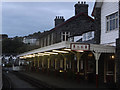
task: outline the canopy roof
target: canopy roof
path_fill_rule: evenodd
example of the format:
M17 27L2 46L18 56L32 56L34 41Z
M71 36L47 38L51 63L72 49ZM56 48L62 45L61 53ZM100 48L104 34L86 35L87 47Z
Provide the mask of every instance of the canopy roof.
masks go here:
M115 53L115 47L113 46L104 45L94 44L85 44L77 42L78 43L72 42L65 41L58 43L54 44L44 47L40 48L30 51L23 53L19 55L17 55L17 57L26 56L24 55L29 55L33 54L42 53L54 50L60 50L68 48L66 49L72 49L71 46L71 45L75 45L80 46L83 48L85 45L86 49L85 50L83 49L79 49L78 47L78 50L89 51L97 52L104 53ZM86 47L89 46L89 48Z

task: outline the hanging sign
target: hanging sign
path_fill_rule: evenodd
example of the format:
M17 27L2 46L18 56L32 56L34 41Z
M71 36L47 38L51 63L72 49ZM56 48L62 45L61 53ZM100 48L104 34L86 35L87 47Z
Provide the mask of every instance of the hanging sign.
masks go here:
M71 50L84 50L85 51L90 50L90 45L89 44L85 44L75 43L71 43Z

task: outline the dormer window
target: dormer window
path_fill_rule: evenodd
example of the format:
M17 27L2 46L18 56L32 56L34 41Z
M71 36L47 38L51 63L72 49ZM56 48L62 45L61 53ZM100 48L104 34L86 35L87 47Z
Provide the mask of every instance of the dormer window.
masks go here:
M118 29L118 12L115 13L110 15L106 17L106 32L107 32Z

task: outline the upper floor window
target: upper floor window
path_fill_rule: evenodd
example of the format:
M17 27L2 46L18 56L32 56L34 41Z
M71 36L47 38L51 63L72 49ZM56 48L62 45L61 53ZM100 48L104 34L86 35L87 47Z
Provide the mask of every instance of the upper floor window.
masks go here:
M70 41L68 39L70 35L70 32L62 32L61 35L62 33L61 38L61 40L64 41Z
M90 32L85 33L81 36L83 36L82 41L86 41L90 40L94 38L94 31L92 31Z
M115 13L110 15L106 17L106 31L108 32L109 31L116 30L118 27L118 12Z
M92 36L92 32L88 32L88 38L89 40Z
M83 34L83 39L81 40L86 41L86 34L87 33Z

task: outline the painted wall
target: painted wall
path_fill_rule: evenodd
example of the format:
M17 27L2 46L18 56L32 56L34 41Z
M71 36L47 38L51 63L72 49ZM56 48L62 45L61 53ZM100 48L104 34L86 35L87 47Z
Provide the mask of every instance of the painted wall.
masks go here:
M104 44L112 43L109 45L113 45L116 46L116 39L117 39L119 35L118 30L114 30L106 33L106 16L107 16L113 13L118 12L118 8L119 4L116 2L104 2L101 8L101 42L99 43Z
M2 57L0 55L0 90L2 89Z

